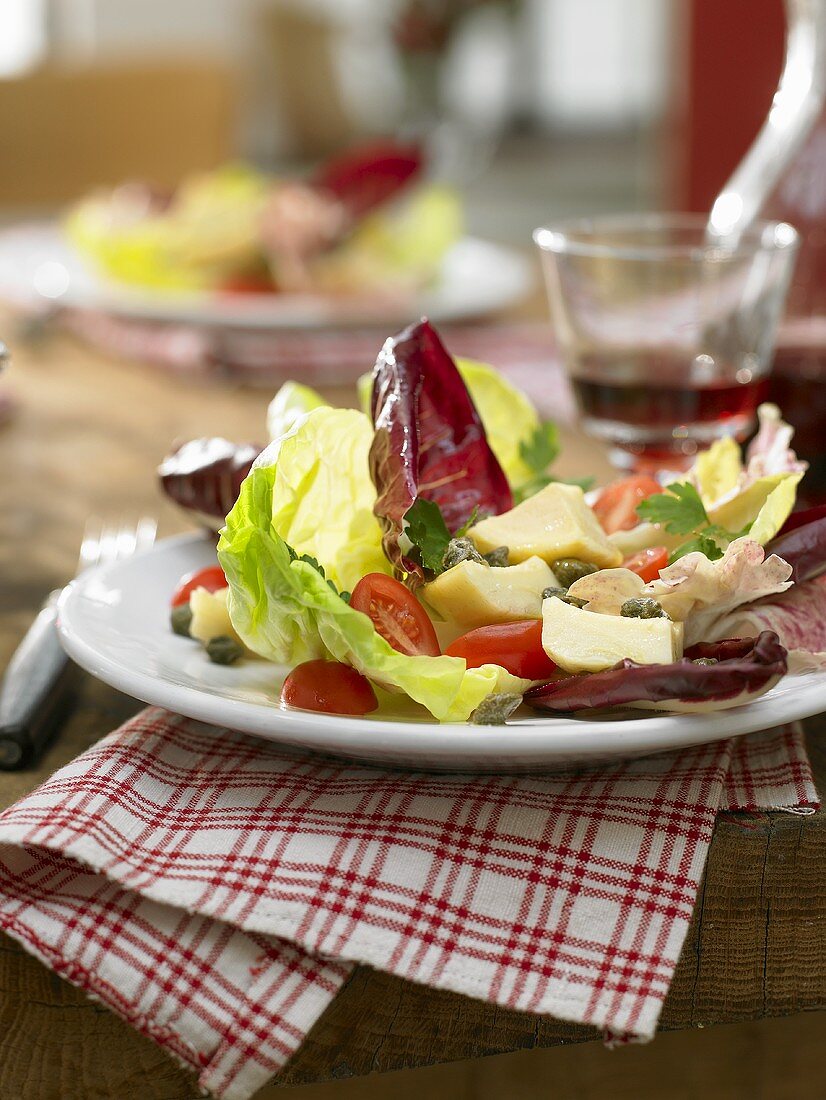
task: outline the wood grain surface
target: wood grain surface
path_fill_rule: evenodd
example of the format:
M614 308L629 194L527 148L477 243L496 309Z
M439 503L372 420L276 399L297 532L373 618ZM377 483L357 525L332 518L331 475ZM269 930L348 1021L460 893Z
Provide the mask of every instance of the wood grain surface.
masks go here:
M11 321L0 316L0 333L12 346L15 360L7 382L19 400L18 416L0 431L0 509L4 525L0 546L0 669L4 665L44 595L71 575L83 525L90 512L111 519L158 515L162 535L183 529L184 523L157 493L152 470L173 439L214 433L242 439L262 439L266 393L166 376L153 369L116 363L57 337L35 346L16 343ZM690 1028L826 1007L826 816L724 815L715 829L701 898L663 1015L664 1029ZM197 1095L193 1077L178 1068L164 1052L27 955L13 941L0 936L0 1100L184 1100ZM593 1031L543 1017L507 1011L454 994L429 990L361 967L327 1011L279 1079L259 1093L259 1100L275 1096L286 1086L592 1039ZM0 774L0 806L7 805L138 709L138 703L80 675L59 736L36 767L18 774ZM606 475L605 455L594 444L569 433L559 468L566 474L587 467ZM808 722L810 754L822 789L826 789L826 721ZM353 403L354 393L348 387L329 396L340 403Z

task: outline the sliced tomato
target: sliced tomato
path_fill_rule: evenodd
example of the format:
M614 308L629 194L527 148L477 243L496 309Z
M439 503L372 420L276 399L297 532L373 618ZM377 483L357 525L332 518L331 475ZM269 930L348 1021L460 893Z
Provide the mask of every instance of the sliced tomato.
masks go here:
M268 273L262 272L236 274L225 279L219 286L219 292L230 295L234 295L272 293L276 289L272 280Z
M351 595L350 606L367 615L372 621L377 632L395 649L404 654L438 656L441 652L434 627L424 608L415 596L402 583L391 577L380 573L371 573L362 578L355 587Z
M287 676L282 687L280 698L282 705L308 710L345 715L363 715L374 711L378 705L376 694L368 679L349 665L325 659L309 660L298 665Z
M662 486L653 477L646 475L634 475L611 483L601 491L592 508L605 532L609 534L618 531L631 529L641 522L636 513L636 509L640 502L653 494L662 492Z
M489 663L498 664L514 675L534 680L548 679L556 669L556 665L547 655L542 646L542 623L539 619L489 625L474 629L452 642L445 651L446 655L465 658L469 669Z
M658 579L660 570L667 566L669 553L666 547L661 546L644 549L630 557L622 563L622 567L639 575L643 581L648 582Z
M204 588L211 593L227 587L227 582L224 572L219 565L207 567L187 575L182 579L171 600L171 606L175 607L188 602L191 594L196 588Z

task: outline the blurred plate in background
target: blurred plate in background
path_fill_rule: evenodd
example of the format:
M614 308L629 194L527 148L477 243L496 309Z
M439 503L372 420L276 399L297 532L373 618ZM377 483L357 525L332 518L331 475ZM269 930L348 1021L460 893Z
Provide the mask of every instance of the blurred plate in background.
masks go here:
M0 299L25 309L61 306L89 310L136 319L246 329L307 329L377 324L390 330L408 323L413 316L426 315L437 321L476 317L512 306L528 295L534 284L534 270L530 259L514 249L472 237L463 238L449 250L435 285L423 291L392 295L332 296L284 294L236 294L208 292L161 293L115 284L94 273L70 247L57 223L37 223L6 229L0 233Z

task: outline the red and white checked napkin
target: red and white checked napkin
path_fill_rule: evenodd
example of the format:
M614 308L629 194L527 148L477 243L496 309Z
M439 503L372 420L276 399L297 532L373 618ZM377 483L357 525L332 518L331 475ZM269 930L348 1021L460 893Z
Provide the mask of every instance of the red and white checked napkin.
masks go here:
M263 741L149 708L54 775L42 787L0 815L0 926L54 970L104 1002L198 1073L200 1085L220 1098L245 1100L286 1062L359 961L420 983L641 1038L652 1037L686 934L718 809L815 808L817 801L801 733L795 726L583 773L544 777L436 775L378 770L293 754Z

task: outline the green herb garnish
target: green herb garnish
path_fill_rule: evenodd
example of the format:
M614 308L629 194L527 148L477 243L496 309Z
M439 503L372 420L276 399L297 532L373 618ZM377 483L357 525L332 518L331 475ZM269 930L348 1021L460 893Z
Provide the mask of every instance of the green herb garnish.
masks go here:
M319 563L317 559L308 554L298 554L293 547L285 543L291 562L298 561L303 562L311 566L326 582L333 592L349 603L350 593L344 591L340 592L332 580L326 577L326 573L324 567Z
M520 459L532 470L532 476L524 483L514 490L514 501L518 504L529 498L553 482L575 485L586 491L594 484L594 478L578 478L566 479L555 477L548 472L548 468L558 457L560 450L557 427L553 422L545 421L538 426L529 440L521 440L519 448Z
M691 552L700 552L712 561L720 559L731 541L748 533L749 527L739 532L731 532L720 526L711 523L705 507L696 488L688 482L676 482L667 486L664 493L654 494L641 502L637 508L637 514L644 520L662 525L667 533L676 535L693 534L692 538L679 545L669 556L669 565Z
M418 497L404 515L404 533L417 550L421 565L434 574L442 571L444 558L451 540L451 535L437 503Z
M529 440L521 440L519 448L520 457L535 475L543 475L558 456L560 450L557 427L553 422L545 421L538 426Z
M710 521L704 505L695 487L687 482L676 482L669 485L664 493L653 494L642 501L637 508L637 514L644 520L662 525L669 534L689 534L702 525L709 525Z

